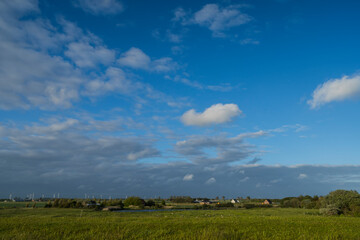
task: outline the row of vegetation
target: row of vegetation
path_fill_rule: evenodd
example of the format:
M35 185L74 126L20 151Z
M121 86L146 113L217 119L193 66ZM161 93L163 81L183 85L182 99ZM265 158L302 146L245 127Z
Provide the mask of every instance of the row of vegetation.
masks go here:
M164 200L158 203L151 199L146 201L138 197L130 197L124 200L119 199L109 200L97 200L95 199L86 201L82 199L56 199L53 201L49 201L45 204L44 208L93 208L97 210L102 209L106 207L116 207L120 210L125 208L123 207L136 207L141 209L146 207L153 208L161 208L166 205Z
M158 209L170 205L169 207L184 207L196 209L208 209L231 208L243 208L247 209L256 208L267 208L271 207L292 208L315 209L319 209L319 212L324 215L343 215L360 216L360 194L356 191L336 190L325 196L308 196L288 197L281 199L270 199L274 204L262 204L265 199L250 199L250 197L243 199L239 199L235 204L230 202L229 200L219 200L218 199L212 201L207 198L192 198L189 196L172 196L168 199L153 199L145 200L138 197L130 197L126 199L117 199L109 200L95 199L91 200L77 199L60 199L50 200L46 203L36 202L30 202L26 203L26 207L40 207L44 206L46 208L91 208L99 210L109 207L120 210L125 208L136 209L145 209L143 208Z
M360 216L360 194L356 191L336 190L323 197L319 197L315 196L314 197L306 196L300 196L296 198L286 198L282 199L280 207L302 208L311 209L319 209L321 214L326 215L339 215L343 214L345 215Z

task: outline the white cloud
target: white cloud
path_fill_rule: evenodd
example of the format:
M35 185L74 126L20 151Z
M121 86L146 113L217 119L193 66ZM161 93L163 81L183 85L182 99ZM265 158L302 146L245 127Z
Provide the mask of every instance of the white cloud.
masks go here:
M28 130L37 134L54 134L57 132L64 131L70 128L79 123L79 120L70 118L63 122L56 122L51 124L47 126L36 126L26 127L26 130Z
M81 100L85 96L100 96L108 93L125 95L142 104L146 104L148 99L164 102L171 106L179 106L182 102L154 89L149 85L131 79L119 68L112 66L115 56L115 50L109 49L103 44L100 38L90 32L86 33L74 24L61 17L56 18L56 22L52 23L49 19L41 18L37 0L18 0L14 1L0 1L0 75L0 109L13 109L17 108L26 109L35 107L46 110L52 110L72 107L74 102ZM159 72L169 71L178 66L169 58L159 58L142 65L150 71ZM34 14L32 18L23 18L29 14ZM102 65L108 68L100 68Z
M183 25L189 25L193 24L205 27L212 31L214 37L223 37L226 35L222 32L231 28L246 24L253 19L250 16L239 10L244 6L240 5L231 5L224 7L222 7L217 4L205 4L200 10L196 12L191 16L187 13L181 8L177 8L174 12L174 17L171 21L179 22Z
M175 43L180 43L182 40L182 35L173 33L172 32L168 30L167 33L167 37L170 42Z
M301 173L300 175L299 173L298 179L304 179L308 177L307 174L303 173Z
M312 99L307 102L310 106L313 109L317 108L325 104L335 101L340 101L353 98L360 96L360 75L356 75L352 77L347 76L337 79L330 80L318 86L315 90L312 95Z
M106 70L105 74L94 80L88 81L85 86L86 90L83 94L91 96L102 95L108 92L116 92L124 94L130 94L136 90L138 90L143 87L140 83L134 82L128 79L124 71L119 68L114 67L110 67Z
M174 17L173 17L172 21L176 22L181 21L185 21L187 14L183 8L179 7L180 8L175 9L174 13Z
M14 5L1 3L0 7L4 14L0 14L0 35L2 36L0 40L0 72L2 77L0 79L0 108L5 109L38 107L42 109L67 108L72 106L72 103L79 99L79 87L88 79L80 69L76 69L71 63L65 60L62 56L50 54L49 52L59 52L64 45L79 38L84 39L89 42L93 39L90 34L86 35L78 28L73 24L66 21L60 18L57 23L60 23L60 29L51 24L49 20L40 18L32 19L24 19L21 17L37 9L37 1L22 1L18 0ZM13 1L5 1L9 3Z
M207 90L224 92L232 90L233 88L232 86L228 84L220 85L205 85L200 83L196 81L189 80L188 78L180 76L181 75L175 75L173 78L169 76L165 76L166 79L169 79L175 82L179 82L183 84L197 89L204 90L204 89Z
M92 46L87 42L74 42L69 44L68 49L65 53L65 55L73 60L77 66L82 67L87 67L92 68L98 65L98 64L102 64L107 65L113 62L115 58L115 52L112 50L110 50L103 46Z
M240 182L245 182L249 180L251 178L247 177L246 177L242 179L241 178Z
M125 66L137 69L148 69L151 62L151 60L149 56L145 54L142 50L134 47L133 47L123 54L122 55L118 61L118 63L124 66Z
M214 124L219 124L231 121L232 119L233 118L241 114L242 112L236 104L215 104L208 108L202 113L198 113L193 109L190 110L186 112L182 115L181 120L185 125L202 126L206 126Z
M214 184L216 181L217 180L213 177L210 178L204 183L209 184Z
M122 54L118 61L120 65L136 69L140 69L149 71L162 72L168 72L176 69L177 68L177 64L171 59L173 58L166 57L158 59L152 61L151 58L140 49L138 48L132 47L126 52Z
M192 181L194 177L194 175L192 174L187 174L183 177L183 181Z
M3 14L22 14L26 12L35 11L39 11L38 6L38 1L36 0L13 0L11 1L0 1L0 12Z
M81 8L86 12L88 12L95 15L113 15L122 12L124 8L121 2L120 2L116 0L76 0L75 2L74 0L74 5Z

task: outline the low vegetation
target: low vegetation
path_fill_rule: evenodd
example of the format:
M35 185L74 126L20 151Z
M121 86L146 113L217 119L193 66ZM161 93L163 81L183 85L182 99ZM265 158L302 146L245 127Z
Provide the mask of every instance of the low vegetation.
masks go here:
M6 209L0 210L0 239L360 239L360 233L358 227L360 223L360 218L350 217L335 217L319 216L318 210L310 209L272 208L265 208L222 210L200 210L145 212L112 212L96 211L89 209L31 208L23 209Z
M360 195L357 191L336 190L323 197L313 196L302 196L289 198L268 200L274 204L265 204L264 199L253 199L249 198L230 201L224 198L212 200L204 198L174 197L167 199L151 199L145 200L138 197L130 197L124 200L120 199L106 200L61 199L45 202L0 202L0 239L360 239L360 232L357 228L360 224ZM124 209L153 209L152 212L127 212L121 211L113 212L109 209L119 210ZM160 208L165 208L159 212L155 210ZM175 208L188 209L182 211ZM95 211L104 209L111 211Z

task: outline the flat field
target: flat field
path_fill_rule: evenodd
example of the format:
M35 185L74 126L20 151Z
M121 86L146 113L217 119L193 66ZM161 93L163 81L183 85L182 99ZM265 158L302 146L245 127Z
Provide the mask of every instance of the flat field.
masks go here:
M157 212L105 212L89 210L73 209L19 208L15 209L0 209L0 239L292 239L360 239L360 218L352 217L334 217L318 216L318 210L288 209L273 208L269 209L262 209L206 210L165 211Z

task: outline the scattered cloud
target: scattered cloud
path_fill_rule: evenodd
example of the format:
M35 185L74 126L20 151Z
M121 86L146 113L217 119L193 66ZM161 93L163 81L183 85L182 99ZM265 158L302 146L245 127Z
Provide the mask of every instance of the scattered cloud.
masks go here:
M59 55L53 55L48 52L55 52L59 51L59 46L64 45L78 38L86 38L90 41L90 37L84 34L74 25L60 18L57 23L60 27L56 27L47 20L39 18L34 19L22 18L26 14L37 14L37 1L19 1L18 4L6 4L2 3L1 10L5 13L0 15L0 20L2 23L0 27L0 50L2 53L0 57L0 72L2 76L0 80L0 109L9 109L18 108L27 109L34 106L43 109L64 108L68 108L79 99L79 90L80 86L87 78L80 69L76 69L72 64Z
M254 45L258 45L260 42L257 40L255 40L251 38L247 38L240 41L241 46L242 45L247 45L251 44Z
M290 130L291 130L297 133L302 132L308 130L308 127L304 125L300 124L294 124L292 125L284 125L278 128L273 129L269 130L268 131L272 133L279 133L286 132Z
M269 182L271 183L275 184L273 183L278 183L282 181L282 179L280 178L276 179L274 179Z
M0 42L0 71L1 75L0 82L0 108L5 110L38 108L44 110L64 109L73 107L75 103L86 97L94 98L107 94L121 94L131 97L135 104L142 105L147 104L149 100L164 103L171 107L177 107L184 104L179 100L158 91L148 84L140 82L138 77L130 72L125 73L122 69L114 65L116 51L105 46L100 38L90 32L85 32L73 23L61 17L56 18L54 22L40 16L37 1L25 0L18 0L16 5L9 1L0 3L0 33L1 37ZM128 61L129 66L137 68L144 68L156 72L165 72L174 70L178 65L170 58L162 58L147 62L145 53L139 64L139 57L135 58L136 63ZM30 14L34 16L30 18L23 17ZM101 3L110 3L105 0Z
M178 22L183 25L196 25L208 28L212 33L214 37L223 37L225 36L224 32L234 27L237 27L246 24L253 19L247 14L243 13L241 9L245 6L243 5L231 5L224 7L217 4L206 4L198 11L192 14L188 13L182 8L177 8L174 12L173 22Z
M171 48L172 54L177 55L178 55L183 53L183 47L179 46L174 46Z
M138 48L132 47L126 52L122 54L118 61L120 65L136 69L140 69L149 71L160 72L167 72L175 70L178 66L172 59L173 58L165 57L155 60L151 60L149 56L142 51L142 50Z
M314 195L324 195L335 188L357 189L360 180L359 175L360 166L354 165L349 166L345 165L302 165L290 166L219 164L178 162L170 162L162 164L144 163L132 159L130 153L139 153L147 149L152 149L151 143L143 139L101 138L95 138L96 135L86 137L79 129L83 126L82 121L70 124L72 120L68 119L63 121L67 127L60 131L49 124L43 127L55 128L45 133L43 130L28 128L24 129L3 125L5 129L7 138L0 138L1 149L0 154L0 188L3 189L1 198L10 192L19 196L27 192L44 193L51 196L55 192L60 192L63 197L81 197L86 193L96 195L111 195L115 197L123 197L131 195L137 195L143 197L154 197L154 191L158 196L167 197L171 194L180 195L185 193L192 196L200 196L213 197L221 195L230 196L237 194L242 196L278 198L303 194ZM311 181L304 181L295 176L305 176L313 176ZM190 174L197 177L192 177L191 184L184 179L191 179ZM265 187L259 192L256 186ZM157 154L153 153L143 157L151 157ZM238 194L235 189L242 189ZM177 187L174 191L174 183Z
M126 51L128 52L123 53L121 57L118 59L118 63L125 66L137 69L148 69L150 65L151 61L150 57L147 55L141 50L137 48L133 47Z
M124 9L123 5L120 1L116 0L100 0L102 1L94 0L74 0L74 6L82 8L84 11L90 13L94 15L114 15L119 13L123 11Z
M194 136L188 139L189 140L178 141L175 146L175 151L180 154L184 156L191 161L195 163L205 163L210 164L227 163L240 161L245 159L249 157L256 152L255 147L251 145L244 142L244 139L249 138L264 136L266 133L262 131L258 132L244 134L240 134L235 137L229 138L225 136L213 136L209 137L205 136Z
M183 177L183 181L192 181L194 177L194 175L192 174L187 174Z
M245 177L245 178L238 180L241 182L245 182L249 180L250 178L249 177Z
M68 50L64 54L72 60L78 67L82 67L95 68L98 64L109 65L114 61L115 57L115 52L112 50L110 50L103 46L92 46L87 42L73 42L68 45Z
M351 77L347 76L337 79L333 79L326 82L318 86L315 90L312 95L312 99L307 102L313 110L325 104L336 101L342 101L348 99L355 98L360 96L360 75L355 75Z
M209 125L225 123L231 121L235 117L243 113L236 104L215 104L208 108L202 113L198 113L193 109L186 112L182 115L181 120L185 125L192 126L209 126Z
M298 177L298 179L304 179L308 177L307 174L303 173L300 173Z
M261 161L262 159L258 157L253 158L251 161L250 161L246 164L255 164Z
M182 34L178 34L174 33L169 30L167 32L167 37L170 42L174 43L178 43L182 42Z
M228 84L218 85L205 85L200 83L196 81L192 81L187 78L188 77L183 77L179 75L175 75L173 78L167 75L167 76L164 77L167 79L169 79L175 82L179 82L190 87L202 90L209 90L214 91L225 92L233 90L234 87Z
M187 20L187 15L190 14L186 12L183 8L179 7L178 8L174 10L174 17L172 19L173 22L179 22L179 21L183 23L181 24L185 24Z
M124 162L135 162L141 159L159 156L159 151L152 146L152 141L139 137L126 137L99 135L96 134L100 129L103 133L106 129L100 126L113 125L113 121L87 121L69 118L63 121L59 121L42 124L33 124L20 128L8 127L6 134L9 136L5 139L0 139L0 144L3 146L0 155L3 164L10 164L10 161L16 161L21 166L30 166L36 162L56 169L65 167L72 162L74 167L84 165L98 166L104 164L114 164ZM123 121L120 125L125 125Z
M212 184L216 183L216 179L213 177L209 178L206 182L206 184Z

